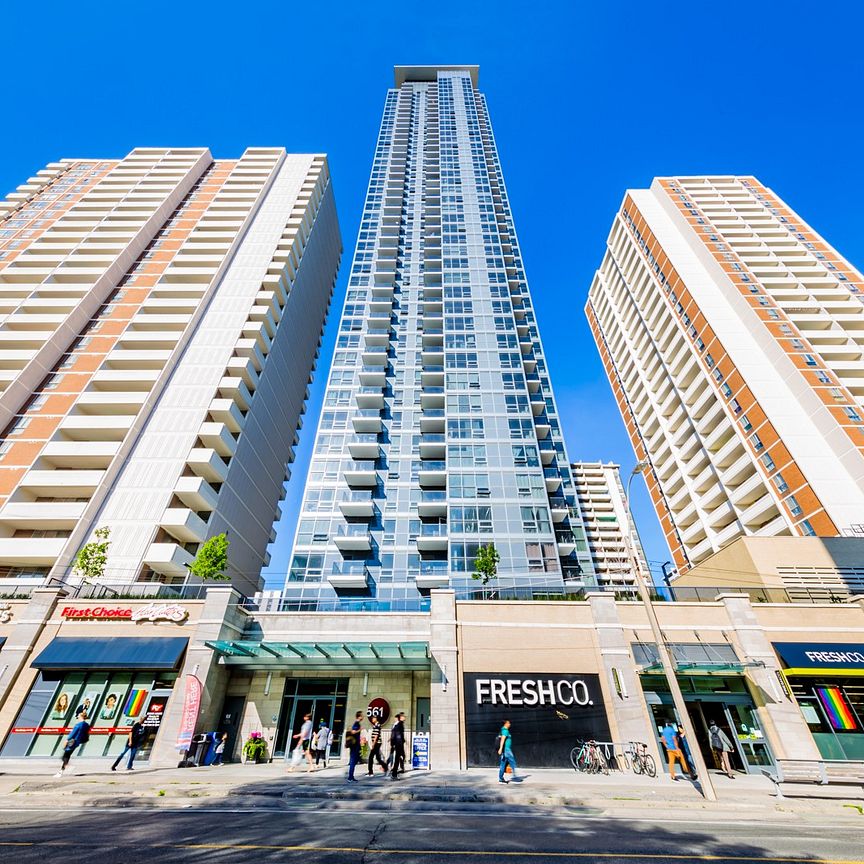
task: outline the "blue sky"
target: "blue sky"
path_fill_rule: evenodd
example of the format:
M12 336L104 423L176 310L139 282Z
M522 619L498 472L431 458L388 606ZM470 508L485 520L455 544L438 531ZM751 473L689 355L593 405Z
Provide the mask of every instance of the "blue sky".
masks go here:
M437 0L433 3L161 2L142 4L85 3L5 3L0 16L7 70L0 141L0 195L53 159L69 156L118 157L136 146L209 146L216 157L237 157L247 145L282 145L290 151L323 151L329 154L346 251L321 362L329 361L384 96L394 64L479 63L480 87L486 93L571 458L616 460L629 471L634 459L581 309L615 212L627 187L646 187L656 174L754 173L856 265L864 264L861 202L864 198L861 28L864 12L853 2L604 3ZM285 570L324 378L319 368L269 575L274 584ZM634 507L649 559L662 563L669 554L641 483L634 483Z

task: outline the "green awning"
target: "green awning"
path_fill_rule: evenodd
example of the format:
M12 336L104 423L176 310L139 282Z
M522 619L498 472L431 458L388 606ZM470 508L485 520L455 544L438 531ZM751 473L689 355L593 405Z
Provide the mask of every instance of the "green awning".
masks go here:
M220 662L229 665L260 667L265 666L276 666L282 668L331 669L336 668L370 670L389 668L407 670L429 670L431 660L427 642L278 642L266 640L238 640L234 641L209 641L205 643L220 655Z

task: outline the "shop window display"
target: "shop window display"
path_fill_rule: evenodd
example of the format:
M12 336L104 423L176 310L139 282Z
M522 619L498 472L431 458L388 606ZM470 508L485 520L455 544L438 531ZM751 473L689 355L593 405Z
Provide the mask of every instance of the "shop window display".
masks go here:
M97 671L91 672L77 671L65 674L40 673L17 717L14 725L0 751L0 757L11 758L31 757L40 758L54 758L59 755L62 744L81 710L86 710L91 722L90 740L79 749L79 757L95 758L116 756L123 748L129 728L138 719L148 732L139 758L146 761L176 679L175 673L161 674L155 678L152 672L133 673Z

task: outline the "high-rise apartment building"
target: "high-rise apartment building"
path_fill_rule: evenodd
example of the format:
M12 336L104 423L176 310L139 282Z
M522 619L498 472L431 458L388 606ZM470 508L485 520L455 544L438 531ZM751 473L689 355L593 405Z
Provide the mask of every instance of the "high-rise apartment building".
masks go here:
M715 176L656 179L649 190L628 190L608 238L606 253L591 287L586 312L638 459L649 459L648 485L678 569L683 572L740 536L836 536L855 532L864 510L864 278L773 192L752 177Z
M98 526L111 529L105 582L182 581L199 543L225 530L230 538L229 573L240 590L256 591L305 399L336 274L341 245L325 155L288 155L280 148L249 148L239 159L215 160L206 148L166 149L141 148L118 160L69 159L50 164L7 198L0 220L0 574L4 585L70 577L70 562Z
M642 574L650 580L648 563L632 517L629 511L618 464L600 462L575 462L570 465L578 503L584 522L588 547L599 585L613 589L635 589L637 576L631 558L631 546Z
M584 535L551 386L484 96L477 90L477 66L396 67L396 86L388 91L332 365L286 585L286 598L310 608L364 598L407 609L418 604L425 589L450 585L460 591L480 589L471 577L479 547L493 541L500 555L497 589L557 592L595 581L589 554L576 548Z

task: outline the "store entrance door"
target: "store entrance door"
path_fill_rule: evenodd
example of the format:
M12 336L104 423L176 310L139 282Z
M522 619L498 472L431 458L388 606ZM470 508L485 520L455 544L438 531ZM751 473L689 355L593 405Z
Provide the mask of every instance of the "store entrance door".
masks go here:
M274 755L287 757L300 741L294 738L300 731L306 714L312 715L313 731L317 730L322 720L327 723L333 734L333 741L330 751L331 757L339 757L344 729L347 694L347 679L286 679L281 713L279 717Z

